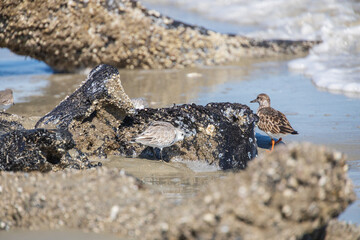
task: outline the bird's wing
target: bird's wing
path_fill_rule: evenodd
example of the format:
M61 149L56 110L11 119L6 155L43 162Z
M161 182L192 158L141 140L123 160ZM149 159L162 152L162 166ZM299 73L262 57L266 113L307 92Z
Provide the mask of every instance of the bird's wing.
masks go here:
M135 138L135 141L140 143L154 145L170 145L173 141L174 138L175 140L176 132L174 131L169 131L167 126L161 122L158 124L160 122L155 122L149 126L146 130Z
M265 132L269 132L273 134L290 134L294 132L296 132L291 126L288 120L284 114L272 108L265 108L260 110L258 114L260 119L258 126L261 130Z

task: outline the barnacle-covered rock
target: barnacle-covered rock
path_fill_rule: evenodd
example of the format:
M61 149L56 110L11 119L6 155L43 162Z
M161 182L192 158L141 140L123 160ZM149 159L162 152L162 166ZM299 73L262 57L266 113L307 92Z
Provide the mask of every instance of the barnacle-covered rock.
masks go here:
M323 239L326 234L326 239L358 239L360 230L354 226L340 225L332 220L342 212L356 197L351 182L347 176L347 166L343 154L308 144L294 144L276 148L272 154L263 155L255 161L251 161L247 169L237 173L231 173L208 184L194 198L175 204L163 195L148 188L132 177L119 170L103 168L94 169L83 172L76 171L52 172L48 174L30 173L29 174L0 172L0 229L23 229L40 230L66 228L99 233L114 234L119 238L130 239L235 239L253 240Z
M204 106L193 104L185 104L168 108L139 110L133 115L127 116L119 127L118 136L119 152L127 156L155 157L149 147L144 146L140 144L131 144L131 139L146 128L148 124L154 121L165 121L169 122L185 131L186 135L185 140L175 143L173 146L163 149L163 159L168 160L175 158L180 158L188 160L201 160L218 166L222 169L244 169L248 161L255 157L257 153L257 147L254 134L254 125L257 120L257 116L252 112L248 106L236 103L210 103Z
M67 130L55 129L32 129L40 117L26 117L0 112L0 170L11 171L39 171L43 172L53 170L68 168L82 169L96 166L98 165L90 162L85 154L76 149L72 136Z
M244 169L248 161L256 156L257 148L254 133L254 124L257 118L247 106L235 103L212 103L205 106L201 106L194 104L187 104L166 108L154 109L150 108L140 109L135 109L133 103L125 93L121 85L120 76L116 68L103 64L93 69L86 80L78 90L64 100L53 110L38 121L36 127L61 129L69 131L72 135L77 149L89 156L101 157L110 154L121 154L127 156L153 157L153 151L140 144L132 144L131 139L141 132L153 121L167 121L183 129L187 135L186 139L164 150L164 159L169 160L175 157L191 160L199 160L206 161L210 164L215 164L224 169Z
M83 123L89 121L95 117L105 117L104 121L110 121L110 119L106 119L106 117L111 117L112 119L121 121L133 108L132 102L127 95L126 95L122 86L119 73L117 69L108 65L103 64L96 67L91 71L83 84L72 94L66 98L50 112L43 117L36 123L35 127L38 128L40 127L66 129L75 121Z
M347 240L360 239L360 227L358 224L354 224L336 220L335 219L330 221L326 229L326 233L325 240ZM317 239L315 238L314 238L312 239Z
M77 148L88 155L93 155L100 156L109 153L116 141L117 128L125 117L133 112L134 108L132 102L125 93L121 84L119 72L116 68L108 65L102 64L93 69L88 76L86 81L72 94L65 99L49 113L44 116L37 123L35 127L65 129L71 133Z
M2 112L0 112L0 135L2 135L8 132L15 130L20 130L25 129L23 125L18 121L19 119L17 115L13 115L8 113Z
M0 170L11 171L39 171L44 172L52 170L53 166L60 167L67 167L68 163L66 157L67 151L74 147L74 143L69 132L61 130L55 130L39 129L27 130L15 130L1 136L0 139Z
M308 144L290 144L286 146L280 146L271 154L265 154L250 163L246 170L210 184L195 198L178 207L169 209L158 222L157 226L149 226L143 230L143 234L150 235L154 239L212 239L215 235L217 239L264 239L268 240L297 239L323 239L328 222L337 216L352 202L356 199L351 182L347 176L348 167L343 154L331 151L323 147L314 146ZM345 239L353 239L350 234L344 234ZM167 228L162 227L166 223ZM356 233L352 233L354 237Z
M239 36L222 34L174 20L155 11L146 9L139 2L132 0L124 0L112 1L108 0L48 1L37 0L31 1L15 0L11 1L2 1L0 9L0 47L7 47L17 54L26 55L45 62L54 69L58 71L75 71L94 67L102 63L110 64L119 68L175 68L193 66L197 64L210 65L236 61L251 57L263 57L302 54L306 53L317 42L311 41L260 40Z

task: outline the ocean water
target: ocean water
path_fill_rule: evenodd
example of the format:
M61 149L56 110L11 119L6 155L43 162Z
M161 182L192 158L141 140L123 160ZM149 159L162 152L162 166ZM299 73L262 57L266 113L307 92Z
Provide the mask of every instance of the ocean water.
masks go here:
M14 103L20 103L27 102L29 97L34 96L39 96L43 94L43 89L47 86L48 82L44 77L49 75L53 72L50 67L46 64L40 61L38 61L29 57L15 55L5 48L0 48L0 90L8 88L12 89L14 92Z
M308 76L318 88L335 93L340 93L351 97L360 98L360 2L355 0L319 0L315 1L309 0L256 0L250 1L244 0L143 0L145 6L155 9L164 14L192 24L204 26L212 30L227 33L233 33L246 36L265 39L317 40L321 39L322 43L313 48L307 57L288 62L288 66L291 71L300 72ZM227 24L219 24L220 21Z

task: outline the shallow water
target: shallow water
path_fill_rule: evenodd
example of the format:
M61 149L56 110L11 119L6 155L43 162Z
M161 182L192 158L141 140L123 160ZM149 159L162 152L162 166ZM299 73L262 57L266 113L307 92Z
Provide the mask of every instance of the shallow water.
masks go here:
M353 161L349 161L349 168L348 175L352 180L355 186L354 190L357 196L357 201L352 204L351 206L346 209L346 211L339 216L339 219L342 220L354 223L357 223L359 226L360 220L360 169L360 160L357 160Z
M206 163L189 161L174 161L170 163L154 160L130 158L120 158L117 156L113 156L108 159L101 161L104 166L124 169L128 173L135 176L145 183L149 185L150 187L159 191L171 201L176 204L180 203L186 199L193 197L199 189L206 184L221 177L226 176L227 172L219 171L214 167L204 164Z
M360 31L360 2L355 0L319 0L315 1L309 0L270 0L266 1L260 0L200 0L196 1L188 0L143 0L144 5L154 9L164 14L189 23L207 27L212 30L224 33L232 33L265 39L288 39L297 40L301 39L314 40L322 40L321 44L312 49L309 56L288 63L288 67L294 71L300 71L309 76L317 87L333 92L338 92L353 97L360 98L360 47L359 43Z

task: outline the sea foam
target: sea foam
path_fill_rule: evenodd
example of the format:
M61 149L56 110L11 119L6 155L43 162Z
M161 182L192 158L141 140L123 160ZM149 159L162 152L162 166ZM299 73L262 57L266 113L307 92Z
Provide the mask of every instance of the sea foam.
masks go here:
M288 66L291 70L300 71L310 77L315 85L326 90L344 93L348 95L360 97L360 15L360 3L355 0L270 0L265 1L261 0L200 0L196 1L190 0L144 0L145 4L166 5L170 8L174 7L200 15L204 18L240 25L237 34L256 38L269 39L314 40L321 40L322 42L311 50L308 56L297 60L290 61ZM189 22L196 25L196 22ZM187 19L178 19L185 21ZM204 26L210 28L212 26Z

